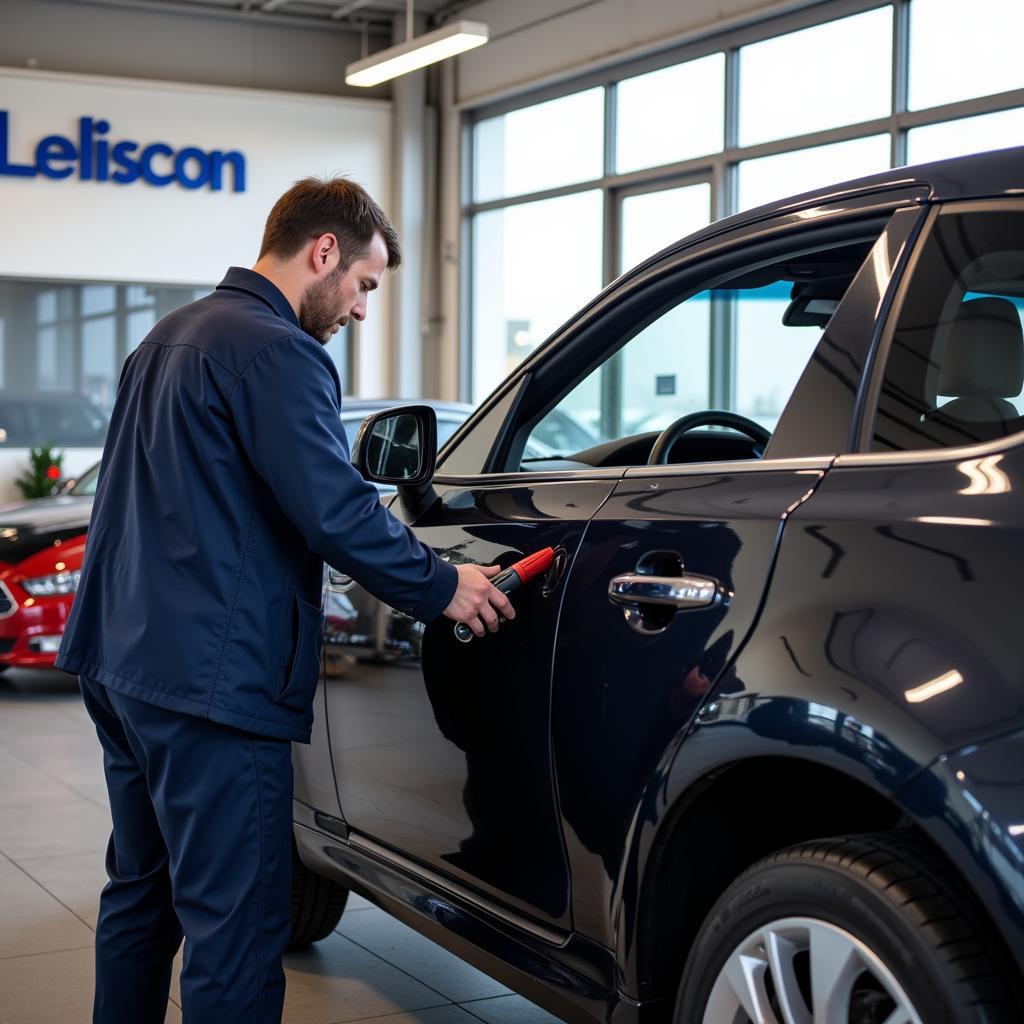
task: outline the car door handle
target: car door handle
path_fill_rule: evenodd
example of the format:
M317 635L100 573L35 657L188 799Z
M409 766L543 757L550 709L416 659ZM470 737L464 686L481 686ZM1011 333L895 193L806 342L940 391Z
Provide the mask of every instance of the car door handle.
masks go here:
M335 593L345 593L354 587L356 582L352 577L340 572L332 567L328 566L327 571L327 584L329 589Z
M671 607L677 609L689 609L709 606L715 602L718 592L718 584L714 579L688 574L677 576L656 576L637 573L627 573L615 577L609 582L608 594L611 601L624 605L653 605Z

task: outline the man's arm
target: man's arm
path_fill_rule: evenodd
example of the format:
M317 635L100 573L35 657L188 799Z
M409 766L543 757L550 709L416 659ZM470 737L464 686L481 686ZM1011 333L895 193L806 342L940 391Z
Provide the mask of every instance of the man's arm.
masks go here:
M378 491L351 465L347 439L341 422L337 382L327 354L302 338L290 334L267 345L242 372L229 397L243 449L287 516L303 536L310 548L332 565L348 573L377 598L423 622L444 614L469 623L474 632L497 628L497 615L515 616L508 599L486 581L498 568L454 567L440 559L380 503Z

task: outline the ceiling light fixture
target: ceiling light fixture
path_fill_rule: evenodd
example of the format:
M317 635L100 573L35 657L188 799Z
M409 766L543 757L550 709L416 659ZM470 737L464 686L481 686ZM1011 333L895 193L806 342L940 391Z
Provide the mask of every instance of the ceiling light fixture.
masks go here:
M351 86L370 87L466 51L488 42L489 26L477 22L459 20L417 37L413 37L413 0L407 0L405 41L348 65L346 69L345 82Z

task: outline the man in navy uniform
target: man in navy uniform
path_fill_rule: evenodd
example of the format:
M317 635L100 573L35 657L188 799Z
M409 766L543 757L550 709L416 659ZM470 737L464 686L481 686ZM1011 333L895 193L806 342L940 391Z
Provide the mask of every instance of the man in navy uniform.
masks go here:
M94 1020L99 1024L154 1024L165 1019L173 955L185 936L181 991L187 1024L275 1024L281 1017L285 986L281 958L289 935L292 775L290 741L309 742L319 665L323 561L349 574L383 601L424 622L445 614L481 634L515 612L489 580L498 567L453 566L439 559L381 505L377 492L352 466L340 416L341 382L324 344L349 318L364 319L369 294L401 259L397 235L384 213L361 187L345 179L305 179L281 196L268 217L260 257L252 270L232 267L214 293L161 319L124 364L105 448L81 578L57 664L78 677L102 745L113 821L97 927Z

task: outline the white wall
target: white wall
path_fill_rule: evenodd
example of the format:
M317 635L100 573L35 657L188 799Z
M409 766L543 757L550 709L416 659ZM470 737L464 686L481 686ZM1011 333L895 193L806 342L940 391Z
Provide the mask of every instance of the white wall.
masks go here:
M266 216L277 197L303 175L347 174L361 183L387 207L391 196L392 110L390 101L328 97L0 68L0 110L9 111L8 161L32 164L37 142L53 133L77 140L80 116L108 119L111 141L165 142L176 150L191 145L204 150L240 150L246 157L246 192L230 191L231 171L224 191L188 190L175 183L159 188L140 181L129 183L0 176L0 277L206 285L218 283L229 265L250 266L256 259ZM387 282L372 298L369 318L356 330L357 393L374 395L386 392L384 349L389 333ZM0 459L0 500L12 496L10 457L22 464L25 452L9 452ZM65 469L74 473L99 456L88 449L68 450Z

